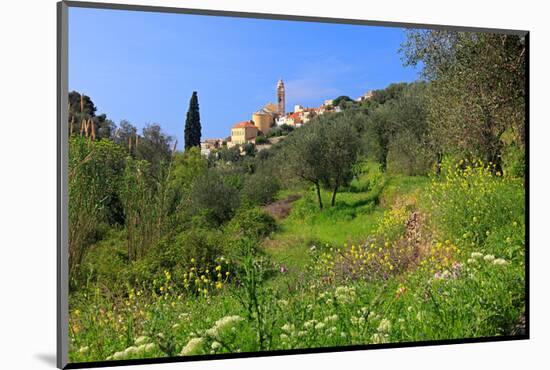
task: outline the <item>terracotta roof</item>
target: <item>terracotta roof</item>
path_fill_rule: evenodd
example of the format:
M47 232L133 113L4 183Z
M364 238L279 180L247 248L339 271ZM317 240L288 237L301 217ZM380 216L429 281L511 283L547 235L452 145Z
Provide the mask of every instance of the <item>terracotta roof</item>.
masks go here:
M257 127L249 121L245 121L243 122L241 122L236 124L231 128L252 128Z

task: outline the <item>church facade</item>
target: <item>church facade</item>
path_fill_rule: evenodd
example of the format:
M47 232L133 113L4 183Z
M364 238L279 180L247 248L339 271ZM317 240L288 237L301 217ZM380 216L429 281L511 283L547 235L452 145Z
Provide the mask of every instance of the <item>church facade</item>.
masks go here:
M258 134L267 134L271 128L275 125L277 118L285 115L285 90L284 83L281 78L277 83L276 92L277 104L269 103L257 111L253 113L250 121L240 122L233 126L231 132L231 140L228 144L231 146L244 144L250 142L254 142Z

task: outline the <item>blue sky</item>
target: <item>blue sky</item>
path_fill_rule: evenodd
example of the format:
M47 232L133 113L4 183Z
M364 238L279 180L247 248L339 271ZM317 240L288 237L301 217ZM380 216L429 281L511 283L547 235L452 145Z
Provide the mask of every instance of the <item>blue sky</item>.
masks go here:
M356 98L368 90L382 88L393 82L414 81L419 77L416 69L403 67L398 49L405 36L403 29L352 25L329 24L130 11L69 8L69 90L76 90L90 96L98 108L98 113L104 113L117 124L125 118L139 128L149 123L159 123L164 131L177 139L179 148L183 147L183 129L190 96L194 90L198 91L203 138L230 136L230 127L237 122L250 119L251 113L274 100L277 80L283 78L286 89L286 110L291 110L296 103L309 107L319 106L323 100L345 95Z

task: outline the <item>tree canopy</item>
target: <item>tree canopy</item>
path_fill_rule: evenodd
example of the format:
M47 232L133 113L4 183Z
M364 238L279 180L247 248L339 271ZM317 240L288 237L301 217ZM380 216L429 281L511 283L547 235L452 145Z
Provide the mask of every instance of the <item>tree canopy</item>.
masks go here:
M184 133L185 145L186 150L192 147L196 146L200 146L201 134L201 126L200 119L199 106L197 93L198 92L194 91L191 97L187 114Z

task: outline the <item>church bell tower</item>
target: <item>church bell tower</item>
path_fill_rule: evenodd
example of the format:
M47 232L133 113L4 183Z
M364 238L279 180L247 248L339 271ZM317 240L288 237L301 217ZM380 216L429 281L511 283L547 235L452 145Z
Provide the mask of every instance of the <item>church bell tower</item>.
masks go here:
M285 90L283 81L280 79L277 84L277 113L282 117L285 113Z

